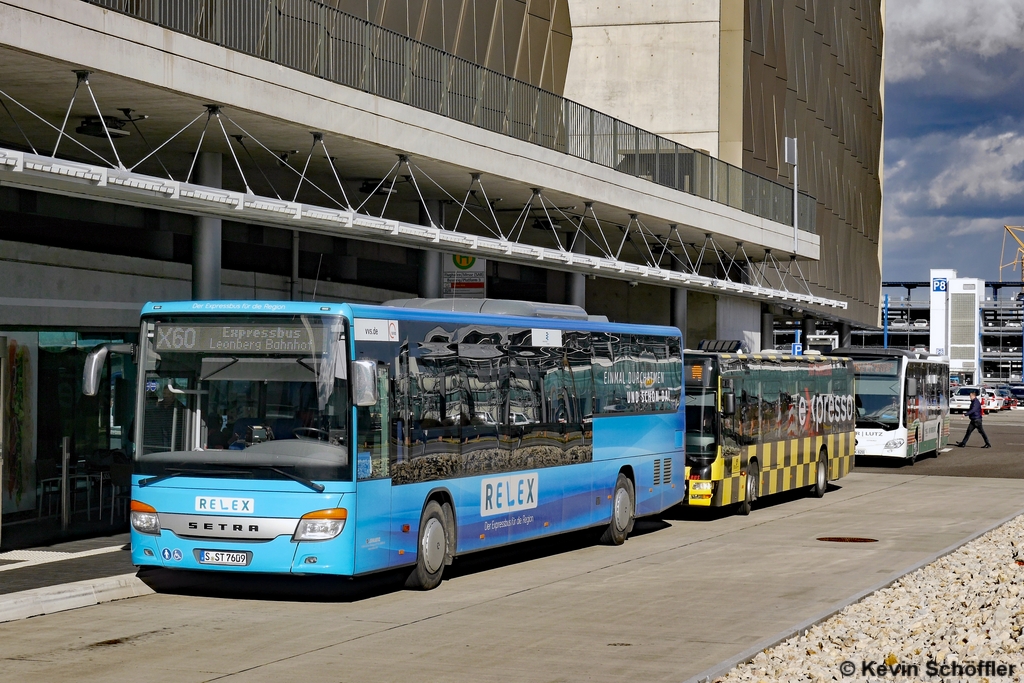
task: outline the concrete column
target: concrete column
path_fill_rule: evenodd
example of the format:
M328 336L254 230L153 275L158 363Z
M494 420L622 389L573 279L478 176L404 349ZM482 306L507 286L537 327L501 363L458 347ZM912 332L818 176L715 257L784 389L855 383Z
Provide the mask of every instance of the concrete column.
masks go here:
M761 309L760 335L761 339L761 350L771 349L774 348L774 317L771 306L762 304Z
M220 218L197 217L193 235L192 286L192 300L208 300L220 298L221 272L222 224ZM220 154L205 152L199 154L197 165L196 182L201 185L218 188L222 187L222 158Z
M804 348L807 348L807 336L816 334L816 321L813 317L805 316L801 322L802 338L801 340L804 345Z
M845 322L840 322L838 326L838 342L840 347L850 347L852 343L852 336L850 323Z
M582 273L576 273L568 272L566 275L566 304L575 305L585 309L586 307L586 275ZM581 233L573 243L571 251L577 254L586 254L586 239Z
M299 230L292 230L292 248L291 255L292 259L291 274L291 279L290 283L291 287L290 297L292 301L301 301L301 284L299 276L300 237Z
M441 252L433 250L424 250L422 254L419 275L419 296L423 298L441 298L442 264L441 260L442 256ZM434 224L439 227L443 225L444 213L444 205L438 200L425 200L427 206L419 205L419 224L431 226L431 218Z
M670 324L680 330L682 334L683 346L687 348L687 298L688 290L680 287L678 288L673 288L671 292L671 301ZM678 271L683 271L683 265L673 259L672 265L672 269Z

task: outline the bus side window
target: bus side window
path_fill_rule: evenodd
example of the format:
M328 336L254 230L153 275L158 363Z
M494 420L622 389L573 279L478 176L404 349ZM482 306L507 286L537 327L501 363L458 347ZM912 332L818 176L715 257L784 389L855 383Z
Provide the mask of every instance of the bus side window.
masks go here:
M595 393L595 386L592 366L590 334L585 332L563 332L564 346L564 361L567 370L566 383L573 398L572 414L574 422L581 423L592 417L594 411Z
M761 385L760 381L751 376L748 369L743 376L737 378L737 414L739 422L740 445L747 445L754 444L759 440L761 433L761 422L760 405Z
M599 332L591 334L592 346L592 363L595 382L595 390L596 400L594 408L594 414L599 414L620 412L626 408L622 403L625 399L619 395L619 389L615 374L615 363L617 358L619 343L618 336L610 333Z
M395 378L393 383L394 393L394 399L392 405L392 427L390 455L390 464L392 470L397 463L406 461L409 455L410 437L409 427L412 420L412 402L410 374L410 362L408 345L404 343L396 360Z
M763 383L762 404L762 437L764 441L774 441L780 438L780 426L783 422L783 416L781 400L782 393L779 381L780 371L774 367L769 367L764 372L765 381ZM770 361L766 361L766 367Z

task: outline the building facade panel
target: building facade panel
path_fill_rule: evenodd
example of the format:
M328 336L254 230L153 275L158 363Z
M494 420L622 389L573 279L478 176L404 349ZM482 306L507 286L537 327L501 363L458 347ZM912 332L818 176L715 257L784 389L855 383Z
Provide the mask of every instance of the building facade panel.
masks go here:
M879 0L852 3L821 0L747 0L746 36L747 104L744 110L744 169L791 183L792 167L782 162L780 147L785 136L798 138L798 185L817 200L816 227L822 241L820 260L809 268L808 276L816 288L842 295L850 301L852 318L869 324L879 318L878 299L881 286L880 242L881 200L880 160L882 129L881 81L883 12Z
M559 94L563 91L572 38L572 31L567 0L326 0L325 4L509 76Z
M878 325L881 270L882 45L884 10L883 0L726 0L686 3L650 2L638 7L573 0L570 5L574 22L574 42L565 95L645 126L648 130L712 152L714 156L787 185L793 183L793 167L785 163L784 138L798 138L799 188L817 201L812 217L822 244L818 259L799 263L815 294L837 295L850 304L842 318L865 325ZM669 80L662 75L667 68L674 75Z

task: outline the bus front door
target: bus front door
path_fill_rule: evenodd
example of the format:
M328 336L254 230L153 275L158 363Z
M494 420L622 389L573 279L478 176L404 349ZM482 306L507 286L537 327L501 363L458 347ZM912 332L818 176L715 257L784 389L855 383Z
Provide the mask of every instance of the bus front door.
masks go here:
M389 470L391 443L389 437L392 409L389 388L389 369L386 363L378 363L377 371L378 399L376 405L357 408L356 443L356 469L357 481L356 504L355 573L363 573L386 568L390 565L392 501L392 482Z

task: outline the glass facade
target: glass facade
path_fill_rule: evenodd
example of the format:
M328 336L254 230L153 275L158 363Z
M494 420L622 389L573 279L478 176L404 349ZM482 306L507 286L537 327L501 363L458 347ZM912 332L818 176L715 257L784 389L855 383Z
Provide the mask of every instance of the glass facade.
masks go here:
M7 375L1 414L6 423L2 488L4 530L2 540L6 549L23 535L19 526L34 524L33 534L61 531L62 505L68 506L68 532L111 522L111 465L125 459L125 441L134 405L136 370L129 357L112 355L105 367L99 393L91 398L81 393L85 356L100 343L137 342L138 333L108 332L83 332L67 330L37 331L0 331L0 338L6 338ZM65 442L67 446L67 497L59 489L65 466Z

